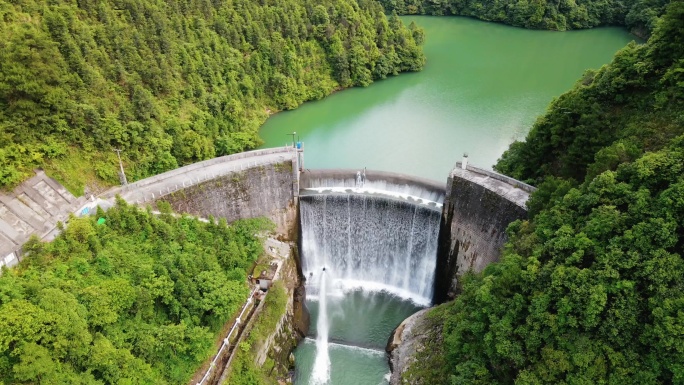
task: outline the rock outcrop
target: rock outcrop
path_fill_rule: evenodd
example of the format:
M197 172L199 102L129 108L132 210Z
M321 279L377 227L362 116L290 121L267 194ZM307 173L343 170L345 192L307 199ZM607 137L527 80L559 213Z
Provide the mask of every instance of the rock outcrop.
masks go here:
M428 344L427 342L435 337L435 333L439 333L439 330L435 330L434 324L427 317L430 308L419 311L406 319L394 330L389 339L386 349L390 357L390 366L391 370L390 385L407 384L419 384L415 381L412 381L407 371L417 360Z

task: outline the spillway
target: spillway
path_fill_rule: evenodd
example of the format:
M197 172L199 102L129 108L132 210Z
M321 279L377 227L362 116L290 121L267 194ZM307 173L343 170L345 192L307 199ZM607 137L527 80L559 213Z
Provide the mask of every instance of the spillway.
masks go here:
M377 295L399 298L395 301L411 301L416 308L430 305L433 288L441 207L440 197L431 192L418 189L380 190L377 186L364 188L344 186L311 188L301 194L300 201L302 269L306 280L307 298L316 313L316 350L308 382L297 381L298 384L331 384L330 339L330 329L337 322L350 327L374 327L372 320L347 320L350 300L355 303L354 308L359 307L358 296L368 301L377 301ZM345 332L341 332L342 338L338 342L382 350L383 345L377 342L350 341ZM391 330L383 330L385 342ZM355 313L353 317L364 316Z
M339 289L358 287L368 290L385 290L427 306L432 296L440 212L432 207L375 195L337 194L301 196L300 209L302 232L302 264L307 283L308 295L316 296L323 273L327 275L331 285Z

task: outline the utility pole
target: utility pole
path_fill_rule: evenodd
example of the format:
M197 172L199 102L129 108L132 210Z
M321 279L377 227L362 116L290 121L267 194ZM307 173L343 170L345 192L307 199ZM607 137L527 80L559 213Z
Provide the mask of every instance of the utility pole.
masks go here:
M127 185L127 181L124 170L122 162L120 155L120 152L123 150L118 149L114 149L117 153L118 158L120 167L120 174L119 172L120 181L122 184L123 185Z

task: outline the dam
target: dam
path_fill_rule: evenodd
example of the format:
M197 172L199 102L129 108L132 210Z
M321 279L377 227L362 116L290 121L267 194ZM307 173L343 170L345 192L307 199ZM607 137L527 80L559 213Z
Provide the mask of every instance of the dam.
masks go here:
M299 271L306 293L305 304L311 314L311 328L296 352L297 371L295 382L299 384L323 384L386 383L389 369L384 348L390 333L403 320L420 309L448 300L457 289L459 275L468 270L480 270L497 259L505 239L505 228L511 221L526 217L525 202L535 188L495 173L458 162L444 183L396 173L360 169L309 170L300 168L298 152L293 146L255 151L209 160L174 170L115 189L98 198L113 201L116 195L133 204L154 207L163 200L176 211L204 218L222 218L230 222L240 218L263 216L271 218L285 238L297 242L299 251ZM1 230L11 225L9 219L0 217L6 225ZM301 310L301 303L291 308Z

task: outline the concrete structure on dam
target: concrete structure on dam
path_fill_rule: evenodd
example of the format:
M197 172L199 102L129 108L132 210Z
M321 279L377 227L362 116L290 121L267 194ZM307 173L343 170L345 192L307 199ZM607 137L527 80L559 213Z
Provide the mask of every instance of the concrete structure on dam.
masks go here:
M334 169L319 169L317 170L306 170L300 173L299 187L301 196L316 194L349 193L374 195L379 194L396 199L409 201L422 204L440 210L445 197L445 184L435 181L403 174L372 170Z
M431 193L432 197L426 197L433 201L443 201L445 192L445 183L403 174L373 170L335 169L316 169L303 171L300 176L300 189L316 189L332 187L357 188L370 188L379 190L394 191L400 192L409 195L418 195L420 190Z
M527 218L526 203L534 187L500 174L468 165L466 157L465 165L458 161L447 179L446 198L442 211L433 302L440 303L452 298L455 294L458 276L469 270L480 272L490 263L498 261L503 246L507 239L505 231L508 225L515 220Z
M299 170L297 150L291 146L247 152L203 161L113 189L99 197L112 203L116 194L132 204L156 206L160 201L168 202L175 211L201 217L225 218L229 223L237 219L265 216L277 223L279 232L295 240L299 231L298 216L299 195L350 192L357 194L382 194L393 199L409 201L441 211L441 219L433 301L440 304L454 294L458 275L468 270L481 271L487 264L497 261L506 238L505 229L513 220L526 218L525 203L533 187L499 174L470 166L463 168L459 162L449 176L446 184L402 174L368 170ZM76 199L55 181L41 174L26 182L12 194L0 196L0 258L3 266L17 264L21 245L32 233L45 238L53 231L57 221L66 221L70 212L80 216L89 202L84 198Z
M174 211L201 217L225 218L228 223L242 218L267 217L276 223L281 233L291 233L296 219L296 198L299 189L297 182L298 178L297 151L291 147L281 147L240 153L196 163L132 183L110 191L103 196L108 199L112 199L117 195L132 204L154 206L160 201L168 202Z

